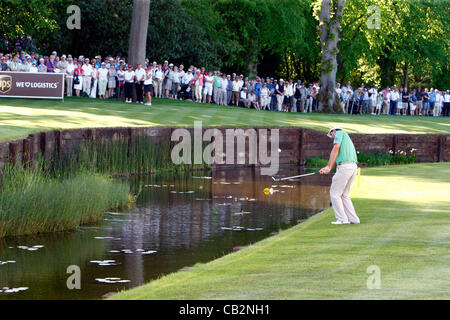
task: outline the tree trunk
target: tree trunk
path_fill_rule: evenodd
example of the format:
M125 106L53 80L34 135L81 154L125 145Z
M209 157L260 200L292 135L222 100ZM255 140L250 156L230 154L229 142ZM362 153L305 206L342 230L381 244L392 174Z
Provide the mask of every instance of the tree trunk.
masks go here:
M128 63L135 66L139 63L144 63L146 54L146 46L148 29L150 6L150 0L133 0L133 9L131 26L129 42L128 57Z
M323 0L319 18L320 22L319 30L322 54L321 65L320 90L318 96L318 111L328 113L332 112L341 113L343 112L343 107L335 90L336 83L337 63L337 58L336 58L338 50L337 46L339 41L339 28L341 24L344 11L345 0Z

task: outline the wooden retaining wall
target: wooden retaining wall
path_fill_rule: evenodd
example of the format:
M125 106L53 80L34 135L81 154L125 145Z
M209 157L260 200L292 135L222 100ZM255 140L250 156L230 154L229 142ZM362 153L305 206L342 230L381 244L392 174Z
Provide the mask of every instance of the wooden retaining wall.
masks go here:
M112 140L119 137L128 138L135 136L146 136L157 142L170 141L172 132L178 128L140 127L142 128L93 128L89 129L57 130L32 134L26 138L0 143L0 168L4 167L7 162L21 163L27 165L38 159L39 154L43 154L46 159L53 154L69 153L83 142L92 139L103 139ZM392 151L417 149L417 162L439 162L450 161L450 135L418 135L368 134L350 134L357 150L369 153L376 151ZM281 151L279 155L280 166L297 165L303 165L308 157L328 158L332 145L332 140L328 138L324 132L301 128L272 127L268 128L254 127L256 131L263 129L279 129L279 147ZM225 132L227 128L217 128L223 133L225 151L226 143ZM248 137L246 147L246 165L248 165ZM193 133L193 128L187 128L188 132ZM208 129L203 127L203 132ZM242 128L246 130L250 128Z

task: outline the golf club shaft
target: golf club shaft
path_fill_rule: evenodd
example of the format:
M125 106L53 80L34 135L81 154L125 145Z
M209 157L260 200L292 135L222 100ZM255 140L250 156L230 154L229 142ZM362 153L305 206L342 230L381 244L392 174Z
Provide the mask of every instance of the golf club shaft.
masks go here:
M276 181L282 181L292 179L300 178L313 175L318 173L319 172L316 172L312 173L300 175L288 177L277 179L273 178L275 182Z

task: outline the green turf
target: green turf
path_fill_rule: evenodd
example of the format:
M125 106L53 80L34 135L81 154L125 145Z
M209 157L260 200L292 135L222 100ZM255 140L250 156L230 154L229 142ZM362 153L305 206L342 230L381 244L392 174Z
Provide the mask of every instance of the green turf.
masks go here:
M450 163L438 163L383 167L364 169L359 186L356 184L352 191L355 206L362 223L358 225L334 226L330 224L334 217L331 209L313 217L304 223L282 232L277 236L266 239L242 250L206 264L198 264L191 270L174 273L140 287L115 295L111 299L450 299L450 293L450 198L448 194L450 187ZM367 282L369 275L366 268L373 265L378 266L381 273L381 289L368 289Z
M152 107L136 104L126 104L118 100L99 100L76 98L68 98L63 102L59 100L5 99L0 100L0 141L24 137L31 133L53 129L100 127L147 126L187 126L192 127L195 120L203 120L203 126L226 126L235 127L258 126L295 126L327 131L331 124L338 124L344 127L348 132L357 133L393 133L444 134L450 132L450 118L444 118L393 116L377 116L367 115L359 116L319 114L301 114L251 110L234 107L226 107L163 99L154 99Z

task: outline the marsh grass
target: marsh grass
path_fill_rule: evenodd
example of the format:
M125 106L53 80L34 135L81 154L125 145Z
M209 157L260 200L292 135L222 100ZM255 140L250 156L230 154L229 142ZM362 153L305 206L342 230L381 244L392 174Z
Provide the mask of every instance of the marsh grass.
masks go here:
M45 165L41 164L31 168L24 168L18 165L10 165L2 172L1 179L0 202L0 237L67 230L73 229L80 225L99 221L106 210L111 209L119 209L129 204L133 199L129 192L130 188L126 183L115 181L107 176L83 169L69 173L56 173L49 171Z
M210 168L209 164L183 164L175 165L171 158L171 147L169 142L156 142L148 137L140 136L135 136L130 139L124 138L117 138L112 141L104 140L91 140L84 143L78 148L71 153L65 154L60 157L54 157L50 162L50 170L54 172L62 172L65 174L76 171L82 168L92 171L105 174L110 174L114 176L126 176L143 174L164 173L184 173L193 170L201 170Z
M71 152L45 160L41 157L32 167L25 168L19 165L9 165L0 174L0 237L6 236L59 231L72 229L80 225L99 221L106 210L116 209L134 203L141 189L137 189L131 196L129 183L112 179L112 176L126 176L146 174L155 174L159 176L185 176L192 170L210 168L205 164L192 165L188 164L175 165L171 160L170 142L157 143L146 137L138 136L131 139L119 138L112 141L102 140L87 141Z

